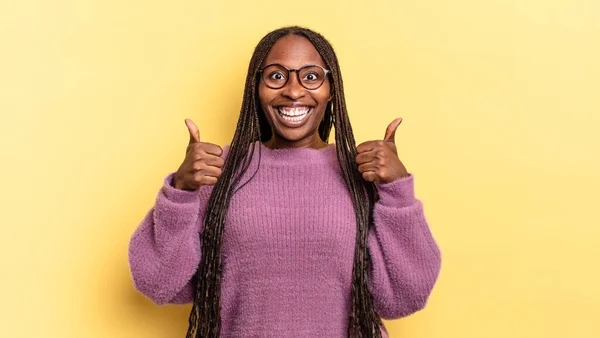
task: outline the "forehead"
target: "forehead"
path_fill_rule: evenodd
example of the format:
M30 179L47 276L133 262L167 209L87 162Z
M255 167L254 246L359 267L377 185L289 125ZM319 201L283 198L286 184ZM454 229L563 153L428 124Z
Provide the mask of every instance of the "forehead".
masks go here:
M326 68L326 66L321 56L311 42L305 37L297 35L289 35L279 38L272 47L264 61L262 66L276 63L281 64L289 68L299 68L308 64L315 64Z

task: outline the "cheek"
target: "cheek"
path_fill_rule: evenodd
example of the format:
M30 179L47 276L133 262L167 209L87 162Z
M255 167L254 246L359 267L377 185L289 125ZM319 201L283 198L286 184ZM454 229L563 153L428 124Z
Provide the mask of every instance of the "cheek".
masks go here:
M333 93L332 92L332 88L329 79L322 85L319 92L320 100L320 102L326 104Z
M272 112L269 108L270 105L277 96L278 95L277 91L269 88L261 82L261 83L258 87L258 92L259 102L262 110L266 116L271 124L271 116Z
M313 96L320 106L324 109L324 107L328 104L329 98L331 95L331 88L328 81L324 83L322 87L316 92L314 96Z

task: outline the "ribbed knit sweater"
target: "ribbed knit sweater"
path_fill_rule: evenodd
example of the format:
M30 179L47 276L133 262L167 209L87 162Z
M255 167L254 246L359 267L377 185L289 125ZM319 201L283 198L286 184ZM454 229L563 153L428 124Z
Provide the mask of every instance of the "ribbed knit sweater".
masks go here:
M334 144L322 149L270 149L257 142L261 157L256 152L242 183L256 171L255 176L231 198L223 233L222 256L221 305L222 337L347 337L349 316L351 309L351 284L356 235L356 221L352 202L339 168ZM395 319L406 316L424 308L440 271L440 251L430 232L420 200L415 198L413 173L407 177L377 186L379 198L374 207L374 223L368 235L368 247L372 262L369 274L369 288L373 296L375 310L383 319ZM175 189L171 184L173 173L166 178L154 205L132 236L129 249L129 261L135 288L158 304L191 302L194 286L190 281L199 264L201 252L199 236L212 186L204 186L193 192ZM382 326L384 337L388 334Z

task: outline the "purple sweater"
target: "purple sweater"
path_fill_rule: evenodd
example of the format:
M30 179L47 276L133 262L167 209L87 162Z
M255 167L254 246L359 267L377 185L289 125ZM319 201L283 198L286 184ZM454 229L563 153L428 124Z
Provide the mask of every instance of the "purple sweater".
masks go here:
M257 142L261 152L260 168L252 180L232 197L223 234L221 295L222 337L347 337L348 319L351 308L351 284L356 232L356 222L352 202L342 177L333 145L320 149L269 149ZM374 208L374 225L369 233L368 248L373 262L368 281L376 312L384 319L397 319L423 309L439 274L440 266L440 251L430 232L421 203L414 195L413 174L408 177L377 186L380 197ZM165 180L154 205L132 236L129 249L130 269L137 289L158 304L191 302L193 293L190 281L198 266L201 254L199 233L212 187L205 186L194 192L178 190L171 186L172 173ZM256 170L259 161L256 153L242 183Z

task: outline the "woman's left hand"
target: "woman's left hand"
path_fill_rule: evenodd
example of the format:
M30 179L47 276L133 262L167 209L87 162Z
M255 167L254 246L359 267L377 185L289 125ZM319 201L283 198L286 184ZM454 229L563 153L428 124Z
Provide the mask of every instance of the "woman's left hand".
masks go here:
M388 126L383 140L369 141L362 143L357 146L357 154L356 161L358 165L358 169L362 176L365 180L371 182L388 183L401 178L409 176L405 167L398 157L395 142L395 131L402 122L402 118L398 118L393 121Z

